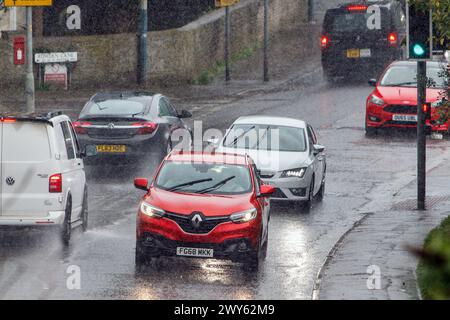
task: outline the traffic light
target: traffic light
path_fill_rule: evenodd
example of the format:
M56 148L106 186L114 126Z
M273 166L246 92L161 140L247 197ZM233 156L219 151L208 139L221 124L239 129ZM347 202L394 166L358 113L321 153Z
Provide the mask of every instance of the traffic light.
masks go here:
M430 25L430 12L428 11L417 10L412 4L409 8L409 51L409 59L431 59L430 37L431 39L430 30L431 30Z
M425 115L425 120L431 120L431 104L429 103L425 103L422 107L423 111Z

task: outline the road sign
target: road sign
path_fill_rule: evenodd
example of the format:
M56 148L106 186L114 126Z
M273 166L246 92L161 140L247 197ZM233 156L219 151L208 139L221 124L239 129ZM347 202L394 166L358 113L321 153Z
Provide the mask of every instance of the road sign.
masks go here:
M41 6L52 6L53 2L53 0L4 0L4 5L7 7L22 7Z
M35 63L40 64L58 63L77 62L78 60L78 53L76 52L57 52L53 53L36 53L35 56Z
M216 0L215 3L216 3L216 7L226 7L231 6L241 1L239 0Z

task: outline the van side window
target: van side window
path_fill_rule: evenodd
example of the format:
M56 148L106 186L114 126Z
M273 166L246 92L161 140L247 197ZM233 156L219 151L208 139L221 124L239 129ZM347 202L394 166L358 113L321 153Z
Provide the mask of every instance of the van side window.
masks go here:
M73 137L75 150L76 158L81 158L80 154L81 152L81 150L79 142L76 134L73 128L73 126L71 122L69 126L72 137Z
M66 122L62 122L61 125L62 130L66 148L67 152L68 159L70 160L75 159L75 150L73 142L68 123Z

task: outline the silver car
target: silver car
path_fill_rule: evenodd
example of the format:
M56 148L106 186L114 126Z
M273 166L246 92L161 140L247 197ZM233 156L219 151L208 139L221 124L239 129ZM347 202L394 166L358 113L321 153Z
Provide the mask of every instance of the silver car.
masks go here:
M222 141L216 141L217 145L216 152L227 153L248 154L254 160L261 178L264 182L276 186L276 191L271 199L285 201L301 201L307 210L311 208L314 198L322 201L325 190L326 158L324 153L325 147L318 144L316 135L312 127L304 121L290 118L259 116L238 118L228 130Z

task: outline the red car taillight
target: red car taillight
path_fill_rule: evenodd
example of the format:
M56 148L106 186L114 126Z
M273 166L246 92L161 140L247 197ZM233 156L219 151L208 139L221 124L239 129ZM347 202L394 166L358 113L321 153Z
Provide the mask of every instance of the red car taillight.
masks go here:
M52 193L61 193L62 191L62 175L60 174L55 174L49 177L49 192Z
M367 5L351 5L347 6L348 11L352 12L355 11L367 11L368 7Z
M321 39L321 47L324 48L328 46L329 42L329 38L326 36L322 36Z
M396 33L394 32L393 32L389 34L388 39L389 43L391 46L395 46L397 44L397 40L398 38Z
M86 134L87 132L87 127L91 126L93 124L90 122L86 122L76 121L78 122L73 122L73 126L74 130L77 134Z
M2 118L1 117L0 122L9 123L15 123L16 121L16 119L12 118Z
M131 125L134 126L139 127L138 132L138 134L151 134L156 130L158 126L156 123L150 122L138 122Z

